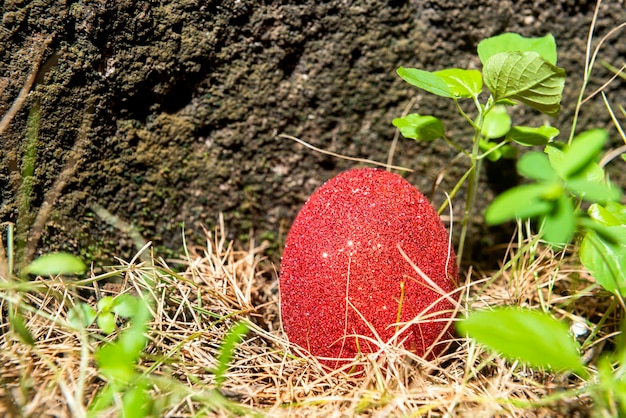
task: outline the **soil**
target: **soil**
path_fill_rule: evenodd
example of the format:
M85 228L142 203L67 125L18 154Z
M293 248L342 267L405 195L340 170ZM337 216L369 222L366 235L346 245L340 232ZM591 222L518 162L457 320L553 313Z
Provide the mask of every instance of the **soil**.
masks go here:
M38 1L9 0L3 1L0 40L0 115L10 108L36 65L40 64L31 94L2 136L2 164L0 174L2 194L1 221L16 222L28 111L39 103L41 118L30 213L34 213L65 168L70 173L45 227L40 249L61 248L80 253L89 260L109 260L112 254L130 258L137 247L125 223L160 247L179 251L183 227L190 240L202 236L202 226L213 227L222 212L232 238L245 242L251 235L269 242L277 257L291 221L306 199L322 182L356 163L316 153L278 134L294 135L318 147L349 156L385 162L395 133L390 120L401 115L412 98L416 99L415 111L435 115L447 122L448 134L462 136L467 132L451 104L410 88L394 72L401 65L433 70L449 67L479 68L475 47L481 39L505 32L517 32L529 37L553 33L559 48L559 65L568 72L563 111L553 120L521 107L515 110L515 122L538 125L548 121L568 136L583 71L587 32L594 12L594 2L575 0L551 2L533 0L437 1L368 0L294 1L209 0L135 1L122 0ZM441 171L445 176L432 197L437 206L467 167L443 142L422 144L400 139L393 163L416 170L405 177L428 195ZM615 146L620 142L600 95L584 105L578 128L609 127ZM507 164L487 169L480 200L485 203L499 190L518 181ZM598 38L626 19L624 0L603 2L596 22ZM623 31L608 39L598 58L620 68L626 55ZM624 79L616 79L605 90L613 106L625 105ZM495 231L476 231L475 245L481 247L499 241ZM607 80L611 73L599 64L594 70L589 92ZM615 175L623 180L623 162L615 166ZM95 204L105 208L111 216L98 216Z

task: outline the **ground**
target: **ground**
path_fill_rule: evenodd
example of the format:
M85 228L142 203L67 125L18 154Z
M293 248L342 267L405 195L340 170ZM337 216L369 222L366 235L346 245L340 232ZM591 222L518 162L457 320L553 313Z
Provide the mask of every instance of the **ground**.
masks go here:
M40 247L66 248L93 260L134 254L136 245L124 224L159 246L176 252L181 246L182 224L190 237L202 237L202 225L212 226L222 211L232 238L245 241L253 230L257 239L268 240L278 256L287 229L304 200L324 181L355 163L319 154L279 135L292 134L318 147L351 156L386 161L395 131L390 122L404 111L411 98L416 98L415 111L459 122L451 105L409 87L394 74L400 64L432 70L448 67L477 68L476 45L483 38L512 30L527 36L555 35L559 49L559 64L569 73L561 116L551 121L530 111L518 111L516 120L537 124L550 122L567 134L581 82L587 33L595 9L589 1L438 1L253 1L243 0L221 1L178 0L165 2L88 0L27 2L16 0L3 2L0 41L0 114L8 111L37 65L36 80L28 97L2 135L1 221L18 220L17 200L28 110L41 104L34 189L28 219L43 202L64 168L70 170L45 227ZM393 163L416 170L405 178L428 194L437 175L445 169L445 177L432 199L440 203L466 167L462 161L450 164L454 154L441 142L424 145L401 139ZM601 36L626 18L623 1L606 1L600 9L596 30ZM579 127L610 127L610 120L599 96L584 105ZM626 44L618 33L600 52L599 58L619 67L626 53ZM483 185L485 202L499 189L504 167L491 167ZM623 104L624 81L617 80L606 88L608 99ZM606 80L610 73L597 64L589 91ZM462 124L448 122L448 134L463 135Z

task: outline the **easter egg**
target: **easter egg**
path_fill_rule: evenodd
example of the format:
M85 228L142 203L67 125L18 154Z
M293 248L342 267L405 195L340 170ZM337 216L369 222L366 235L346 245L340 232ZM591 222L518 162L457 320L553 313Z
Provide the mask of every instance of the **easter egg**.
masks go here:
M390 342L421 355L439 352L445 344L432 345L446 335L457 296L455 291L458 273L455 256L449 244L449 235L433 207L417 189L400 176L384 170L366 168L348 170L331 179L314 192L301 209L288 234L282 258L279 279L281 315L283 328L290 341L307 350L327 365L337 367L359 355L377 351L381 345Z

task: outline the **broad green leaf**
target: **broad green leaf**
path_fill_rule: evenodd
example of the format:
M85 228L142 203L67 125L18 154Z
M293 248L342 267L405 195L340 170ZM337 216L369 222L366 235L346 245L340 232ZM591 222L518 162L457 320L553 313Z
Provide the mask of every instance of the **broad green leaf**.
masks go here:
M508 190L496 197L486 210L485 215L485 221L491 225L497 224L517 218L526 219L545 214L553 209L553 202L546 200L544 196L553 193L554 184L538 183L537 184L523 185Z
M511 360L519 360L533 367L546 368L557 370L565 370L585 374L578 349L578 344L570 335L567 325L551 316L541 312L508 307L472 312L466 319L457 323L459 333L464 334Z
M553 127L545 125L538 128L522 126L515 126L507 133L506 139L510 141L514 141L522 145L527 146L544 145L548 143L560 133L559 130Z
M42 256L36 259L23 269L27 273L40 276L49 276L71 274L81 274L85 272L86 266L81 259L68 253L60 252L58 253L50 253Z
M565 184L567 189L574 194L580 195L585 201L604 203L611 201L618 201L622 195L621 191L617 186L610 182L606 181L590 181L583 177L577 177L577 178L566 180Z
M483 75L486 85L496 101L503 99L510 99L519 101L534 109L551 116L555 116L559 113L561 99L565 78L565 71L544 60L537 52L503 52L490 57L484 66Z
M589 272L604 289L615 294L620 293L626 297L626 242L612 243L601 237L596 231L588 230L585 235L580 246L579 253L580 260L584 266ZM625 226L613 226L608 229L625 229Z
M481 132L484 137L491 139L503 137L508 133L511 127L511 120L509 115L505 106L501 105L496 105L485 115Z
M225 380L225 374L230 366L230 363L234 355L236 347L242 340L245 335L248 331L248 325L244 322L239 322L228 331L224 338L220 347L217 359L218 364L214 372L217 386L220 386Z
M449 98L455 98L454 94L449 87L447 83L434 73L413 68L399 67L397 72L400 77L410 84L436 95Z
M541 181L553 181L558 179L558 175L552 167L546 154L538 151L531 151L521 156L517 163L517 169L518 173L530 179Z
M562 193L561 196L556 200L552 210L542 217L542 225L541 232L543 233L542 238L546 241L554 245L559 246L570 242L574 234L576 227L576 219L574 206L569 198Z
M594 129L582 133L576 136L570 145L563 150L562 163L557 167L555 167L563 179L566 179L575 176L585 169L588 165L596 160L608 138L608 133L602 129Z
M116 327L116 322L115 315L110 312L103 312L98 315L97 320L98 327L106 334L110 334L115 331Z
M467 97L465 98L477 97L482 92L483 86L482 73L477 70L471 70L452 68L433 72L433 73L446 83L453 94L458 97Z
M401 132L404 137L424 141L431 141L445 136L445 129L443 123L436 117L428 115L423 116L415 113L402 118L397 118L392 121L393 125L400 129Z
M504 52L525 51L538 53L543 59L556 66L557 58L557 51L555 39L551 34L536 38L527 38L515 33L506 33L482 40L477 47L479 57L483 65L494 55Z

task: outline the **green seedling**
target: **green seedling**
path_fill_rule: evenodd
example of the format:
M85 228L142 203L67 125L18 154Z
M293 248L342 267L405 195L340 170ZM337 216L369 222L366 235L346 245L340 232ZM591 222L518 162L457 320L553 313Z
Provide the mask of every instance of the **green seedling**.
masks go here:
M457 260L462 261L465 240L473 217L481 162L485 159L517 158L519 147L543 148L524 153L517 161L517 172L528 181L497 196L487 209L484 218L488 224L494 225L513 220L532 220L541 240L555 248L564 248L577 237L582 237L578 254L582 263L604 289L616 295L622 306L626 286L626 207L618 202L622 197L622 190L608 179L604 167L615 155L601 163L601 155L609 137L605 130L597 129L575 134L578 107L574 117L571 136L565 141L558 141L559 130L551 126L518 126L513 123L509 110L520 103L549 116L557 116L566 74L558 66L554 37L528 38L509 33L484 40L477 47L483 70L448 69L432 72L400 67L397 72L405 81L430 93L453 100L460 114L474 130L471 149L465 150L458 141L447 136L444 123L434 116L414 113L392 121L405 137L421 141L444 140L470 158L470 168L453 189L452 196L467 182L467 190ZM593 398L600 415L620 416L626 414L626 350L623 337L619 337L615 352L601 355L596 371L586 368L579 344L570 333L568 326L548 313L510 307L468 313L457 325L458 332L512 361L519 361L531 367L551 370L557 373L575 374L590 383L582 390ZM471 118L458 103L462 100L470 100L475 104L476 114ZM611 113L618 130L624 139L623 131ZM484 88L489 93L482 101Z
M550 34L540 38L524 38L517 34L509 33L484 40L478 44L478 55L483 66L482 71L454 68L431 72L413 68L400 67L397 72L407 82L430 93L453 100L460 114L474 130L471 149L465 150L456 139L447 136L444 123L433 115L410 114L405 117L394 119L393 123L405 137L421 141L430 141L442 138L456 149L464 153L470 160L470 168L453 189L452 198L466 181L467 189L457 256L459 264L463 261L466 237L472 222L482 161L486 158L495 161L501 158L513 158L518 154L514 144L525 146L545 145L560 133L552 126L518 126L513 124L508 109L520 102L548 116L558 115L566 71L556 66L556 42ZM475 108L474 118L461 107L460 101L471 100ZM486 99L481 100L485 86L489 94ZM446 203L440 209L440 213L445 207Z

